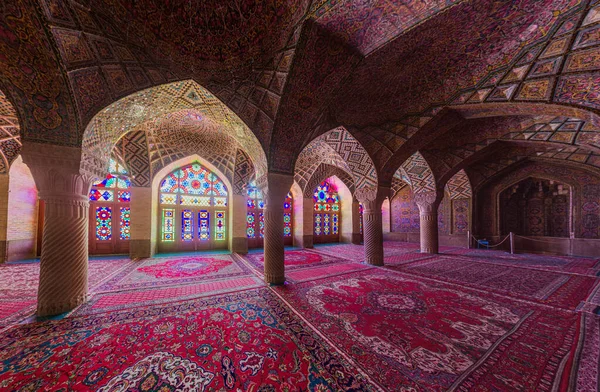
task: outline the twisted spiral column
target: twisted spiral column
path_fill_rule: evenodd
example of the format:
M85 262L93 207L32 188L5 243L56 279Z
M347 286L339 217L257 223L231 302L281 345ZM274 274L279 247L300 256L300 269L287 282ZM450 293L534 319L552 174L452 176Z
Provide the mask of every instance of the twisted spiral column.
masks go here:
M257 181L257 185L263 190L265 205L263 212L264 216L264 278L266 283L273 285L282 285L285 281L284 250L284 237L283 204L293 182L293 177L289 175L269 173Z
M89 202L86 197L64 195L59 198L45 198L45 217L44 221L37 310L38 316L44 316L60 314L73 309L87 300L88 284L88 216Z
M367 264L378 266L384 266L383 234L382 216L380 208L374 210L364 208L363 213L363 225L364 243L365 259Z
M424 192L415 194L415 200L420 212L420 245L421 253L435 254L439 253L438 226L437 211L439 203L437 192Z

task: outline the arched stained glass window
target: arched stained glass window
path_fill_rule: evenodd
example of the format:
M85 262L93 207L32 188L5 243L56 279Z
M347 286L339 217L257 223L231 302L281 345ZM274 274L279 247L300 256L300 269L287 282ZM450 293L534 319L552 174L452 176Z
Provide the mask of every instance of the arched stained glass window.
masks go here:
M131 185L126 168L112 158L109 163L109 172L105 178L93 183L89 194L90 206L90 253L94 254L111 253L124 253L128 251L130 235L130 215Z
M159 194L160 212L159 216L160 234L160 243L159 248L170 251L175 250L192 250L222 248L226 248L228 203L228 189L222 180L214 173L199 163L196 162L173 171L164 178L160 184Z
M264 231L264 208L265 206L262 191L256 187L255 183L251 182L247 189L247 208L246 231L249 243L249 247L259 247L263 245ZM293 197L289 191L284 202L284 242L287 246L292 244L293 226Z
M321 242L334 242L339 241L340 215L340 202L337 190L333 184L328 181L323 181L315 190L313 195L314 207L314 241L318 243Z

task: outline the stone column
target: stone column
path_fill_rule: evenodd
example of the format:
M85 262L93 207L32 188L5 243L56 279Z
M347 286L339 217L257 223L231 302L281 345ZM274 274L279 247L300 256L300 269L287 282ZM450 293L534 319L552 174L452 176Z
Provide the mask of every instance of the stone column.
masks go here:
M8 247L7 243L8 235L8 215L9 193L9 174L1 174L0 177L0 263L6 262L8 258Z
M386 189L389 192L389 188L364 187L356 191L356 197L363 205L363 224L364 242L365 260L367 264L378 266L384 266L383 236L382 215L381 209L382 203L385 198Z
M420 212L420 243L421 253L437 254L439 250L438 233L438 207L440 202L435 192L424 192L413 195Z
M151 187L141 187L133 186L131 189L131 199L130 203L131 215L130 259L154 257L156 244L156 232L152 230L153 225L157 225L156 208L153 208L152 200L153 196Z
M23 159L30 169L37 185L39 198L45 201L45 214L43 231L37 314L41 316L57 315L71 310L86 301L88 288L88 226L89 192L94 175L80 171L81 148L58 146L34 143L24 143L22 151Z
M358 200L353 200L352 207L352 243L360 245L362 241L360 230L360 204Z
M271 173L267 173L257 180L257 185L263 192L265 204L264 213L264 221L265 225L264 236L264 274L265 282L274 285L280 285L285 282L284 259L284 243L283 230L284 226L283 217L283 204L293 182L293 175L288 175Z
M243 254L248 253L248 242L246 230L247 220L247 196L245 195L233 194L231 200L232 205L231 212L231 244L230 248L232 252Z

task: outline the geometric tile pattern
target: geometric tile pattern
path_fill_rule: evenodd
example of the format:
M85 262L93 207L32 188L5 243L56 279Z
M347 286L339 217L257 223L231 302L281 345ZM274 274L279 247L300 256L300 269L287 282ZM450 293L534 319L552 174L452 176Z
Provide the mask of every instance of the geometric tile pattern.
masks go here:
M472 191L470 182L468 176L464 170L460 170L447 182L446 187L446 191L450 196L450 200L463 199L467 199L472 197Z
M21 147L19 122L16 111L5 95L0 90L0 174L4 174L8 173L10 166L19 153Z
M152 179L151 175L149 153L146 132L142 131L135 131L126 134L118 141L113 150L113 154L121 157L121 161L125 162L127 169L131 176L133 186L147 187L151 186Z
M251 160L247 154L241 149L238 149L236 153L233 186L233 193L239 195L246 195L246 188L248 184L252 179L254 175L254 168Z
M173 122L179 120L195 122L196 126L218 130L223 134L227 134L249 154L253 161L258 173L264 173L266 169L266 158L262 147L250 129L228 108L212 94L192 80L161 85L134 93L112 104L98 113L92 120L85 131L83 143L84 156L90 156L103 161L107 161L113 146L124 133L153 127L157 122L168 120L169 128L177 129L179 125ZM184 145L183 140L172 140L176 136L168 138L180 145ZM175 114L187 111L187 115L182 118ZM151 158L154 167L155 159ZM189 137L184 135L183 139Z
M341 180L349 189L352 195L354 195L356 189L353 177L348 173L338 167L325 164L321 164L314 172L303 190L303 194L305 198L309 198L313 196L316 188L323 181L331 177L335 176Z
M326 143L335 151L337 152L350 168L355 179L357 189L366 186L377 186L377 173L372 160L362 145L343 127L338 127L328 132L321 136Z
M312 178L314 173L321 164L324 164L340 168L348 173L353 173L349 166L333 148L321 138L317 138L307 145L302 151L296 161L295 168L294 179L299 185L301 189L305 189L307 183Z
M403 173L407 178L414 194L431 191L435 192L436 188L435 178L427 162L419 152L416 152L402 164Z
M400 170L395 173L395 174L392 180L391 191L391 199L393 199L399 191L410 185L405 181L403 180L401 174L399 174Z

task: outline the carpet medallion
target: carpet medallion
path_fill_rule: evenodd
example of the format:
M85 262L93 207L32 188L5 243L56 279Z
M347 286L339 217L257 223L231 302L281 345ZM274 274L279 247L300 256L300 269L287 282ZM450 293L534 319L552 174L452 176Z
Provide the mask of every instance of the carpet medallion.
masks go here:
M98 287L94 292L104 292L128 290L179 284L185 284L207 280L239 277L250 274L250 270L242 263L238 263L230 254L214 254L212 255L203 255L183 256L164 258L160 257L143 260L132 264L118 273Z
M304 268L310 268L318 266L331 265L348 262L346 260L312 251L303 249L304 250L297 250L285 251L285 265L286 271L291 271ZM262 273L264 269L264 253L255 253L249 253L243 256L255 269Z
M290 311L266 288L209 299L183 302L166 306L144 308L131 312L121 312L98 316L77 317L58 321L15 327L0 336L0 389L24 390L173 391L178 390L201 391L290 391L294 390L317 391L335 390L366 391L373 390L363 377Z
M303 316L364 369L379 369L371 376L385 389L415 391L469 390L476 384L479 391L534 390L542 383L559 386L564 382L561 361L570 361L578 327L578 315L572 312L537 309L493 295L459 290L440 282L423 283L399 274L392 276L384 270L375 269L336 277L325 281L307 282L276 289Z

